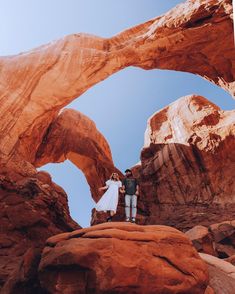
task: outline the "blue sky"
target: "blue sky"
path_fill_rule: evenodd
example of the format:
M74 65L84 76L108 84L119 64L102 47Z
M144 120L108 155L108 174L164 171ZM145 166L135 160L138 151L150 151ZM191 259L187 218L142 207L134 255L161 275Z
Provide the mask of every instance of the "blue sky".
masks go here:
M186 73L162 70L145 71L134 67L130 67L113 75L90 89L80 97L67 106L79 110L94 120L98 128L103 134L110 144L116 166L122 171L138 162L143 142L145 128L148 117L158 110L181 97L190 94L198 94L204 96L218 105L225 110L235 108L235 102L228 93L198 76ZM6 1L0 0L0 55L8 55L20 53L72 33L84 32L106 37L112 36L125 29L160 15L176 5L185 1L169 0L162 1L150 0L88 0L84 1L74 0L43 0L39 1L25 0L12 0ZM72 217L82 226L89 226L90 212L95 203L91 198L88 185L82 173L68 161L60 164L49 164L41 168L50 172L54 181L65 189L68 195L70 209Z

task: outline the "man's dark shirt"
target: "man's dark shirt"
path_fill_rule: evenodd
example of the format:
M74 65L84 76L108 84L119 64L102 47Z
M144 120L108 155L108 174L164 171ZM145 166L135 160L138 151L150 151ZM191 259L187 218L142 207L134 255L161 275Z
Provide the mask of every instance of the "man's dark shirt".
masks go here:
M124 178L122 182L123 186L125 186L125 194L132 195L134 195L136 192L136 190L138 183L137 179L136 179L132 177L128 178L127 176L126 178Z

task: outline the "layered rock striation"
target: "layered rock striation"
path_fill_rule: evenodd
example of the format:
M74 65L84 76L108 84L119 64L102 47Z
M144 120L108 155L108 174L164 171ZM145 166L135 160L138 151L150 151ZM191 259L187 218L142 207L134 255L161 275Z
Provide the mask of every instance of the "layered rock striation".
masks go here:
M73 110L60 110L92 86L125 67L136 66L145 69L157 68L184 71L200 75L228 91L234 96L234 54L232 4L230 0L188 0L163 15L127 30L111 38L103 38L86 34L74 34L18 55L0 57L0 167L0 198L1 214L0 245L1 249L0 288L4 294L42 292L37 273L40 256L45 240L52 235L73 230L79 227L70 217L65 193L45 173L37 172L36 168L50 162L59 162L69 159L84 172L95 200L99 198L97 188L115 169L108 144L90 119ZM231 176L234 169L234 134L232 112L223 112L201 97L199 102L193 97L186 106L187 119L182 113L181 119L186 123L180 128L186 132L181 139L177 134L177 121L171 113L171 123L164 121L164 113L160 114L162 121L151 119L151 132L141 156L141 165L133 169L141 181L141 198L139 202L139 219L144 223L166 223L185 230L197 222L216 222L219 216L229 218L233 216L233 196L234 186ZM87 278L83 273L89 274L91 289L115 289L112 279L105 285L94 282L96 277L100 282L99 267L92 271L78 264L82 259L73 267L68 258L70 253L77 258L74 246L68 248L66 243L93 244L97 251L92 248L85 257L87 265L97 258L106 264L105 253L112 261L111 251L115 243L123 263L118 268L112 268L113 281L119 282L129 252L124 251L124 243L130 239L136 251L164 269L166 274L161 282L164 289L189 293L203 293L206 288L208 279L205 266L187 239L175 231L169 231L168 239L152 232L149 226L142 235L140 227L135 234L129 233L135 226L118 227L106 231L106 235L99 231L84 231L79 239L73 237L46 248L40 264L40 279L44 288L54 292L53 286L47 278L58 282L58 287L65 289L70 282L84 289ZM133 266L141 269L138 274L144 276L146 283L140 286L133 273L132 279L125 281L120 291L129 290L128 283L139 289L146 289L146 284L155 280L155 276L146 275L140 265L140 254ZM62 271L58 273L52 257L57 248ZM172 254L174 248L183 249L187 263ZM162 255L157 244L163 240L169 249L169 255ZM169 134L163 138L159 131L163 126ZM146 246L152 253L156 248L157 256L150 256ZM108 246L107 251L97 246L103 243ZM75 270L70 279L66 273ZM170 127L176 128L174 132L169 131ZM166 113L170 115L171 105ZM52 267L46 255L51 258ZM156 270L157 278L162 278Z
M122 175L116 167L115 169L109 145L103 135L98 131L94 122L83 114L75 110L66 108L60 113L50 125L47 132L43 138L42 142L38 149L33 163L35 167L39 167L51 162L57 163L69 160L81 170L85 176L90 188L92 197L96 201L101 195L99 189L110 176L112 172L117 172Z
M145 145L141 153L141 164L132 168L141 183L141 195L139 202L140 219L148 223L161 223L174 226L183 230L188 229L197 224L207 225L224 220L232 220L235 216L235 184L233 178L233 171L235 167L235 111L223 111L217 106L201 96L191 95L182 98L156 113L149 119L145 135Z
M127 30L111 38L103 38L85 34L74 34L27 52L14 56L0 57L1 80L0 85L0 105L1 109L0 120L0 157L2 165L8 165L22 171L23 167L26 174L36 172L32 165L36 158L37 151L51 123L57 116L61 109L92 86L119 70L131 65L147 69L159 68L191 72L200 75L234 94L234 50L232 12L232 3L228 0L188 0L163 15Z
M235 248L235 220L231 221L226 221L219 223L213 224L208 227L197 225L185 233L190 238L198 252L209 254L226 260L234 264Z
M214 290L214 293L225 294L232 294L234 293L235 281L235 266L234 266L227 262L218 258L209 255L204 253L200 253L200 257L205 261L208 267L209 275L209 287Z
M208 284L208 273L206 264L201 259L189 240L184 234L175 229L164 226L140 226L132 224L118 222L111 224L107 223L80 230L51 237L47 241L47 245L43 252L39 268L39 277L42 287L50 293L130 293L187 293L189 294L204 293Z
M29 177L24 179L12 180L13 174L11 178L1 175L0 180L0 250L1 254L0 259L0 292L4 294L23 293L31 293L39 288L39 283L37 277L37 267L40 260L40 254L47 238L56 234L80 228L78 224L71 219L68 206L67 196L63 189L54 183L53 183L49 174L45 172L40 172L34 177Z

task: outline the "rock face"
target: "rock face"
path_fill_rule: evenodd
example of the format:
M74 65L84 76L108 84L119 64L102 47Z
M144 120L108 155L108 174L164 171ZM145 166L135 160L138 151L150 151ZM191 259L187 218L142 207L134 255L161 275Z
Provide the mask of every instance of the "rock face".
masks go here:
M39 287L37 279L37 268L40 258L40 254L47 238L53 235L66 231L71 231L80 227L70 217L67 200L67 196L61 188L51 181L50 175L44 172L39 172L36 177L29 178L18 180L13 180L3 176L0 177L0 212L0 247L1 251L0 264L0 289L2 294L27 293L31 293ZM15 178L13 174L11 178Z
M186 234L190 239L197 250L199 252L203 252L212 255L217 256L217 253L215 248L215 244L213 238L210 233L207 227L199 225L198 225L186 232Z
M109 224L107 223L89 228L75 231L71 233L63 234L52 237L47 240L47 247L44 249L39 268L39 276L42 287L46 289L49 293L129 293L187 293L189 294L204 293L208 283L208 277L207 268L196 252L191 243L184 234L175 229L164 226L140 226L132 224L122 223L117 223Z
M159 68L185 71L197 74L222 87L234 95L234 49L233 38L232 5L231 1L225 0L200 0L194 1L190 0L179 5L164 15L129 29L111 38L104 38L83 34L74 34L22 54L0 58L0 105L1 109L0 120L0 157L1 171L13 170L24 176L35 176L37 172L35 167L47 162L57 162L68 158L84 171L91 188L93 198L97 200L100 196L97 192L97 187L109 176L111 169L115 171L108 146L100 136L99 147L92 139L89 153L84 151L87 142L83 145L70 137L70 144L65 148L53 135L62 134L68 139L68 134L81 134L80 140L84 142L84 133L78 130L82 124L75 131L74 120L80 119L84 122L89 124L87 119L82 118L81 114L63 113L59 115L61 109L92 86L119 70L131 65L147 69ZM98 160L94 160L94 155L100 154ZM51 148L56 140L56 149ZM146 206L142 205L147 214ZM61 127L60 122L66 124ZM98 131L93 128L94 134ZM92 172L88 168L92 166ZM95 178L98 172L99 178Z
M1 250L0 265L0 288L4 294L25 293L32 293L32 291L39 291L40 287L37 278L37 266L40 259L41 250L44 245L45 240L52 235L78 228L80 227L72 220L70 216L67 200L67 196L64 190L51 181L50 175L42 171L37 172L34 167L38 167L50 162L59 162L69 159L79 168L84 172L92 191L94 199L100 196L97 187L102 185L101 181L109 176L113 171L117 171L113 164L111 153L108 144L105 139L96 128L95 123L81 113L71 109L66 109L57 116L50 125L38 149L33 165L26 161L22 164L21 158L18 154L18 160L13 162L14 167L12 167L11 160L7 168L1 170L0 181L0 205L1 209L0 218L1 225L0 236L0 246Z
M197 226L186 232L186 234L190 239L193 243L197 251L205 253L219 257L225 259L229 261L233 264L233 258L235 255L235 220L231 221L227 221L220 223L210 225L208 228L203 226Z
M92 86L118 71L128 66L135 66L145 69L170 69L195 73L220 86L234 95L235 91L234 76L234 53L232 11L232 2L227 0L191 0L181 4L164 15L129 29L111 38L103 38L85 34L74 34L22 54L0 58L0 178L1 188L0 192L1 220L0 239L1 254L0 261L0 289L4 294L29 293L41 291L37 277L37 266L45 239L54 234L74 229L79 226L70 219L65 192L52 182L47 174L39 172L35 168L49 162L59 162L68 159L84 172L90 186L93 198L98 199L97 187L115 170L108 145L91 120L79 113L72 110L60 110ZM159 143L156 138L158 122L153 120L152 132L156 134L151 137L141 155L142 165L134 169L141 180L142 198L139 202L139 210L142 223L168 223L184 229L199 221L206 222L205 210L208 214L208 220L216 222L218 215L228 218L234 213L231 203L227 209L225 202L233 202L234 183L231 178L234 155L234 133L232 128L228 134L229 125L234 122L228 112L223 113L209 103L207 114L205 110L208 100L196 110L191 102L193 115L198 112L196 119L198 126L191 131L179 143L171 138L180 138L175 134ZM169 243L169 256L157 255L157 261L151 260L169 273L169 280L161 280L160 284L172 293L181 289L187 293L202 293L206 286L206 273L204 265L187 242L177 243L178 233L174 246ZM63 255L60 258L63 269L62 279L59 285L65 288L64 280L75 282L84 288L83 268L63 265ZM107 244L110 255L113 242L118 246L120 254L125 253L123 244L129 240L120 241L119 237L132 235L127 229L116 229L99 242ZM44 258L41 264L41 279L45 287L51 290L52 285L45 278L48 260L44 250ZM132 240L136 250L158 247L151 242L147 245L138 232L141 241ZM94 242L93 238L87 238L96 231L85 232L81 238L71 238L65 244L76 242ZM185 250L184 255L191 261L186 264L171 252L182 245ZM92 283L90 287L113 287L112 279L105 285ZM59 242L54 248L47 248L49 256L51 251L63 248L63 242ZM149 282L154 283L156 277L139 272ZM65 274L72 270L80 275L80 280L76 281L75 274L70 278ZM86 275L100 278L99 273L92 270ZM114 269L114 281L120 279L120 273ZM133 274L130 278L131 282L141 287ZM200 184L201 193L197 194L192 190ZM96 255L90 253L89 258L96 260L99 256L98 250ZM173 219L172 211L177 208L179 214ZM57 275L52 268L51 279L57 279ZM147 235L154 234L149 226ZM172 185L166 177L172 175ZM194 277L189 273L196 271ZM188 160L179 160L180 156ZM119 291L125 291L125 285ZM149 257L149 252L142 251ZM170 219L165 218L169 212ZM146 262L146 270L150 270ZM119 236L114 238L113 233Z
M35 173L33 166L37 152L47 132L50 125L64 106L83 93L93 85L103 80L113 73L130 65L148 69L158 68L185 71L198 74L224 88L234 94L234 49L233 38L232 5L231 1L225 0L190 0L177 6L164 15L129 29L111 38L104 38L83 34L74 34L22 54L0 58L1 79L0 84L0 103L1 109L0 122L0 157L2 166L6 165L29 174Z
M206 99L200 96L192 95L180 99L155 114L149 119L145 137L145 145L141 155L141 164L134 167L133 171L139 179L141 186L141 196L139 200L139 207L140 219L142 223L164 224L174 226L182 230L186 230L198 224L207 226L222 220L231 220L235 218L235 183L233 177L233 172L235 168L235 111L223 111Z
M216 294L232 294L234 293L235 283L235 266L234 266L227 262L219 259L213 256L207 255L209 254L200 253L201 258L207 263L209 271L209 284Z
M97 129L95 123L86 116L79 112L72 109L64 109L55 119L50 125L35 156L34 167L42 166L50 162L62 162L67 159L77 166L84 174L90 187L93 199L97 201L101 194L98 190L99 187L103 186L104 181L109 178L112 172L118 172L122 177L122 175L114 166L110 149L106 140L103 136Z

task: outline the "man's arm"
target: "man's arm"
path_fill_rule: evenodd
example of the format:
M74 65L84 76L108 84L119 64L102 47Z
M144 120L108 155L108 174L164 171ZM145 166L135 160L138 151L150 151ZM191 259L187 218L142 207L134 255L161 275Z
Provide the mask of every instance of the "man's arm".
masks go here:
M122 183L122 187L120 188L120 192L124 194L125 192L125 180L123 180Z
M137 178L136 180L136 193L135 194L139 196L139 184Z
M136 188L136 193L134 194L139 195L139 185L137 185Z

